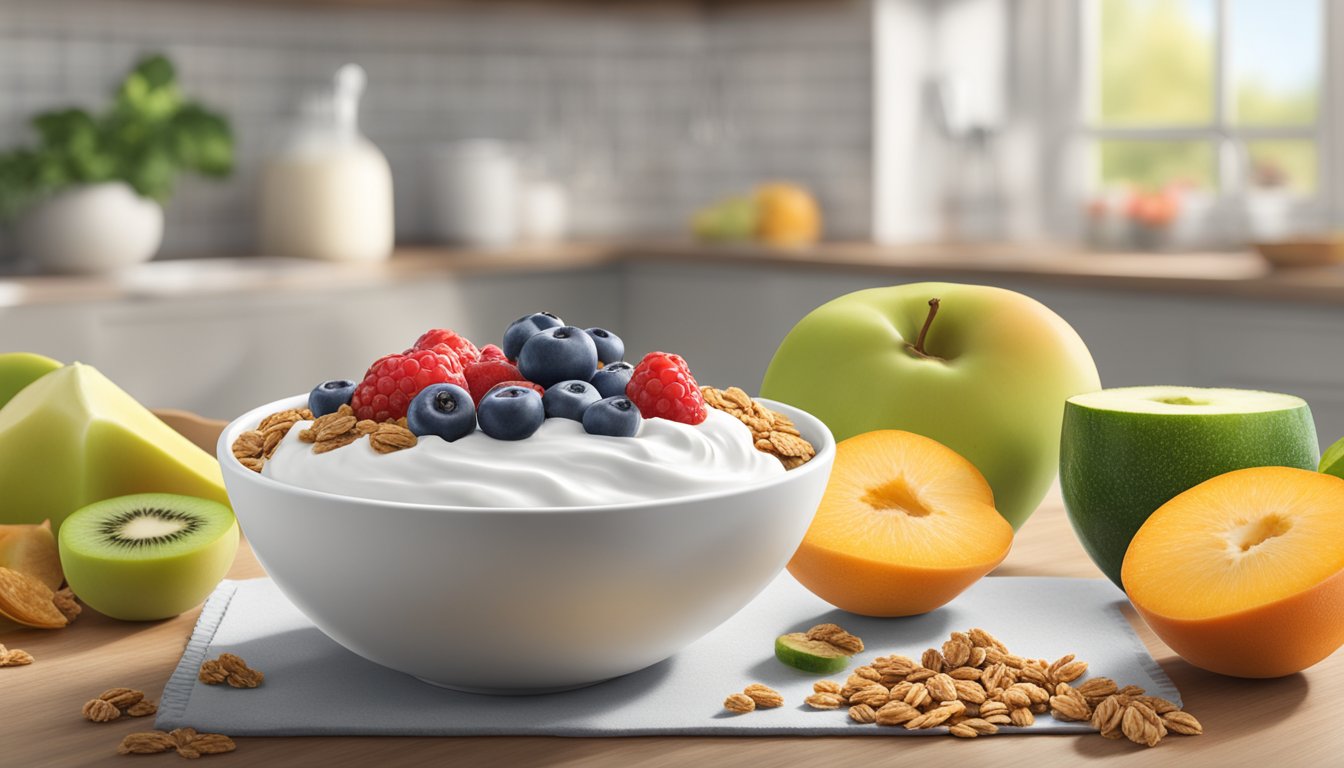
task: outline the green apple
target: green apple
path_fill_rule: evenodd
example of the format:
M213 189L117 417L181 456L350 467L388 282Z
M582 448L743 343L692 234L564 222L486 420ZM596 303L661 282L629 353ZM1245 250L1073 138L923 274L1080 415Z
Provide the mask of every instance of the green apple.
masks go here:
M17 393L29 384L48 373L63 366L60 362L38 354L22 352L0 354L0 408L10 401Z
M825 421L838 440L877 429L899 429L922 434L946 445L973 463L990 482L997 510L1018 529L1039 505L1055 476L1064 403L1068 397L1100 388L1097 369L1082 339L1062 318L1032 298L1000 288L946 283L921 283L859 291L837 298L806 315L783 340L765 375L760 394L804 409Z
M1315 470L1319 451L1313 420L1307 402L1295 396L1256 391L1168 386L1147 386L1110 389L1071 397L1065 407L1060 456L1060 479L1068 515L1076 533L1092 560L1117 586L1121 586L1121 566L1131 539L1152 513L1171 498L1204 481L1233 470L1263 466L1281 466Z
M37 523L49 518L57 530L68 515L94 501L139 492L178 493L228 503L218 461L172 429L92 367L75 363L51 372L24 388L0 412L0 523Z

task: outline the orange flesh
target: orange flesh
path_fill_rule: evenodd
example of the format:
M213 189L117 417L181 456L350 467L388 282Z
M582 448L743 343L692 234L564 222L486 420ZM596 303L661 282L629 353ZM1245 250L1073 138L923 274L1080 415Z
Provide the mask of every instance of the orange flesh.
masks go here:
M992 492L987 482L971 463L936 441L911 433L887 430L862 434L841 443L827 491L806 537L810 545L880 562L922 567L946 568L981 563L1003 548L1002 536L985 536L986 529L996 528Z
M1269 467L1235 471L1202 483L1171 500L1152 515L1133 538L1122 567L1122 579L1133 601L1147 610L1173 619L1200 620L1224 616L1279 602L1312 589L1344 569L1344 480L1306 470Z
M855 436L839 443L830 481L817 513L788 569L810 590L840 608L867 615L894 616L922 613L944 604L1003 560L1011 544L1012 528L994 508L992 490L972 463L934 440L903 431L883 430Z

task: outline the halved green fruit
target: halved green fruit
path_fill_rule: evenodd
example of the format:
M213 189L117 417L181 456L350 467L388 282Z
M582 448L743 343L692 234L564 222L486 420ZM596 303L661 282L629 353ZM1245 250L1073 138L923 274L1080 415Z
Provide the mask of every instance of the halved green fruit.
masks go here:
M0 354L0 408L4 407L18 392L34 381L63 366L60 362L38 354L22 352Z
M48 373L20 391L0 413L0 523L39 523L49 518L57 533L69 513L92 502L133 493L152 492L176 493L228 502L217 460L178 433L91 366L74 363Z
M94 610L121 620L155 620L177 615L200 604L224 576L233 562L240 536L232 509L215 501L172 494L137 494L98 501L70 514L58 535L61 563L71 590Z
M781 662L803 671L824 674L830 674L842 671L848 666L851 657L835 646L820 640L809 639L806 634L800 632L787 634L777 637L775 644L775 655Z
M1247 390L1160 386L1109 389L1070 397L1065 406L1060 451L1060 480L1070 521L1086 552L1110 579L1121 587L1121 566L1130 541L1150 515L1170 499L1205 480L1235 470L1266 465L1315 470L1319 451L1313 419L1306 401L1291 395Z

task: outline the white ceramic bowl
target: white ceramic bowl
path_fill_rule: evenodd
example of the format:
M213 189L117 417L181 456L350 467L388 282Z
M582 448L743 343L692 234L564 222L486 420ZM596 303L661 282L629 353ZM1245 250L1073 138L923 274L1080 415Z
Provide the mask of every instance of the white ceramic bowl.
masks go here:
M834 439L822 422L800 410L764 400L770 407L790 416L819 453L811 462L780 476L733 491L638 503L578 508L487 509L384 502L326 494L283 484L246 469L231 456L232 441L271 412L305 405L304 396L264 405L238 418L225 429L217 446L225 482L240 524L262 565L289 599L327 635L364 658L439 685L470 691L528 693L579 687L642 669L676 653L739 611L781 571L801 541L824 492L835 453Z

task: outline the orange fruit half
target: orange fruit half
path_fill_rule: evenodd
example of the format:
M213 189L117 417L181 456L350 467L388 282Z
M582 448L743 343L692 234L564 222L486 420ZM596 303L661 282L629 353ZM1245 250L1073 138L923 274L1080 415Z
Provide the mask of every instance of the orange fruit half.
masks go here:
M1344 479L1300 469L1263 467L1234 471L1212 478L1178 495L1154 512L1131 541L1120 572L1131 601L1155 633L1190 664L1218 673L1242 677L1279 677L1310 667L1344 645Z
M797 580L820 597L843 610L870 616L905 616L924 613L946 604L1002 561L1011 547L1013 529L995 509L991 488L974 465L941 443L911 432L881 430L857 435L839 443L829 483L815 518L788 567Z

